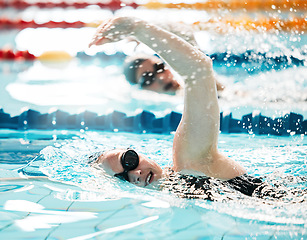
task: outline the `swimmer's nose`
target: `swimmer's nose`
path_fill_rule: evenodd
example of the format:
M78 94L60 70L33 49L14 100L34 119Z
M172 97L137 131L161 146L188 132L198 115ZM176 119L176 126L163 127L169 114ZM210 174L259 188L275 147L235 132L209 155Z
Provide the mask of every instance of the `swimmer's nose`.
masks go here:
M174 87L172 82L165 84L163 88L164 91L168 91Z
M169 74L161 74L159 77L159 82L163 90L163 91L167 92L170 91L174 91L178 90L180 86L178 82L173 78L173 75Z
M137 170L135 171L130 171L129 174L130 182L136 185L141 185L142 181L141 174L141 170Z

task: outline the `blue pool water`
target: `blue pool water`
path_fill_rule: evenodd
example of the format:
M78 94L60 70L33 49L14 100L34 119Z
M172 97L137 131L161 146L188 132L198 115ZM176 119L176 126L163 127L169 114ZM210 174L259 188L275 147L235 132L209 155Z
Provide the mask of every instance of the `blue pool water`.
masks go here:
M0 239L219 239L306 239L307 211L306 196L292 195L290 189L306 189L307 163L307 141L305 135L291 135L286 137L246 134L220 134L219 147L223 153L241 163L251 175L264 176L269 183L284 185L289 194L281 201L262 200L243 196L237 193L232 195L233 201L223 202L209 202L204 200L179 198L171 193L149 188L140 188L109 177L102 172L88 167L85 157L92 152L117 147L131 147L155 160L163 167L171 166L173 134L138 134L134 133L76 130L18 130L0 129ZM11 46L37 54L47 50L66 50L75 57L71 62L61 63L0 61L0 107L13 116L18 115L26 109L33 109L42 113L49 113L59 109L74 114L88 110L100 114L106 114L115 110L134 115L143 110L149 110L159 117L170 111L181 112L183 107L182 95L166 96L140 90L129 85L124 79L121 68L123 59L119 53L131 54L136 46L132 43L119 43L89 50L87 44L95 30L91 28L73 29L44 29L0 30L0 47ZM196 36L200 47L209 55L225 53L235 57L250 53L260 58L265 52L274 56L284 55L289 61L286 66L272 64L272 59L267 58L265 63L244 60L242 65L225 61L215 62L214 66L218 79L227 87L220 95L220 111L231 111L236 119L256 110L270 117L278 117L292 111L307 117L306 45L307 39L305 33L261 33L233 32L227 35L210 32L201 32ZM27 18L43 19L66 15L75 20L85 19L91 21L112 16L110 11L93 9L75 10L38 10L32 8L18 14ZM125 14L132 15L136 13L141 17L151 20L156 18L156 11L127 9ZM186 11L187 22L208 19L209 13ZM180 11L161 11L166 21L182 21ZM16 16L15 10L0 10L0 16ZM26 180L25 176L47 176L49 179L35 178ZM305 63L295 65L293 57ZM142 45L138 51L150 51ZM104 58L97 55L99 51L105 52Z
M298 203L302 199L288 195L290 201L284 203L260 200L240 195L232 196L234 200L229 202L210 202L202 200L181 199L170 193L149 189L140 188L127 183L123 183L89 167L84 156L90 152L115 146L124 147L130 146L154 159L163 166L169 166L171 158L172 135L163 135L93 132L81 133L77 131L29 131L25 132L2 130L0 134L1 152L1 177L15 177L23 174L32 175L46 174L50 180L27 180L1 181L1 236L5 239L18 239L21 233L24 238L39 239L43 238L52 239L62 238L67 239L91 239L95 236L99 239L152 239L157 237L171 239L191 239L195 238L214 239L304 239L306 235L306 221L307 207L306 202ZM306 183L299 180L290 181L287 176L306 176L307 171L306 160L306 139L300 136L288 137L266 137L247 135L230 135L222 134L218 143L223 153L239 161L250 173L257 176L267 176L267 181L274 181L278 179L290 188L306 188ZM39 152L43 155L35 159Z

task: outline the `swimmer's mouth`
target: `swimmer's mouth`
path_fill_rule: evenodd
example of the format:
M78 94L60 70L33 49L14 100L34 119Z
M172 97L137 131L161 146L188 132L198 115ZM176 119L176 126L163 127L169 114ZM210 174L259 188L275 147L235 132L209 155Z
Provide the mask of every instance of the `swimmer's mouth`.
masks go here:
M166 92L170 93L174 92L173 93L177 92L175 91L178 90L180 86L177 82L169 82L171 83L167 83L164 87L163 90Z
M147 177L145 182L145 186L149 185L153 180L153 173L150 171Z

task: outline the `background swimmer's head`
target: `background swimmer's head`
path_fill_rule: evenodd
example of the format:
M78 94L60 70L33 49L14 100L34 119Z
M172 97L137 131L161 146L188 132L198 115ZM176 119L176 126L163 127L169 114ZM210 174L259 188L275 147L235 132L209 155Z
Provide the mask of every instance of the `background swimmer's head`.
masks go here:
M131 56L130 56L125 59L124 66L124 74L126 78L127 81L132 84L137 84L138 82L137 75L137 71L141 64L152 56L148 55L142 54L137 54L139 55Z
M127 80L132 84L139 84L141 88L161 93L174 94L181 86L175 78L173 74L166 65L159 57L151 55L139 54L138 55L127 57L124 64L124 73Z
M137 153L131 150L136 153L138 157L138 164L135 169L131 170L127 172L128 181L140 187L144 187L161 178L162 176L162 168L154 161L146 157L145 155ZM121 160L129 150L125 149L113 149L115 150L110 150L103 153L99 157L95 163L99 164L99 166L102 166L106 173L112 176L123 173L125 170ZM125 159L128 161L130 159Z

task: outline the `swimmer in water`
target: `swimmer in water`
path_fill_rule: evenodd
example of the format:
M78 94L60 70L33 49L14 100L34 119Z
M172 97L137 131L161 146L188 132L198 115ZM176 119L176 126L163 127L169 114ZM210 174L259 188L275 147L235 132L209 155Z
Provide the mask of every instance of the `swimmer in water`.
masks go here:
M162 60L158 54L152 55L142 53L138 53L132 56L129 56L125 59L123 72L127 81L131 84L139 86L142 89L171 95L183 93L184 84L173 72L167 63ZM158 27L159 26L165 30L170 32L176 35L189 43L196 48L199 48L196 39L195 40L193 29L189 26L182 23L163 23L159 23ZM223 91L225 86L216 80L216 85L218 92ZM136 42L140 42L135 38L134 38Z
M124 64L124 74L126 79L129 83L133 85L138 85L142 89L156 92L161 93L173 95L181 91L184 87L180 80L177 79L168 66L162 59L157 56L153 55L143 54L135 54L137 55L126 57ZM222 91L225 88L220 82L216 81L216 86L218 91Z
M142 62L142 67L146 68L145 75L138 72L137 77L142 79L142 84L146 86L154 86L156 77L160 74L164 74L167 81L172 82L169 71L164 63L172 67L184 80L184 108L181 121L176 131L173 142L173 163L172 172L176 172L216 179L230 184L235 189L247 195L252 195L254 190L262 183L260 179L248 176L245 169L239 163L219 152L218 144L220 113L218 103L216 83L211 59L197 48L175 34L142 20L130 17L119 17L108 20L100 25L89 46L98 45L119 41L128 37L132 37L153 49L161 58L156 57ZM141 187L152 185L165 176L166 170L161 168L157 163L146 156L131 149L114 149L97 155L92 162L99 165L109 174ZM174 84L171 89L175 90L179 85ZM161 91L162 85L156 87Z
M112 18L100 26L90 45L100 45L118 41L131 36L152 48L164 62L173 68L185 80L184 97L184 108L181 121L176 131L173 142L173 164L172 169L167 168L163 169L154 161L132 149L115 149L93 154L89 158L89 163L94 167L102 168L108 174L141 187L156 187L172 191L180 197L191 198L198 198L208 200L219 201L234 199L225 192L230 191L240 192L243 194L263 199L284 199L288 201L290 194L296 197L293 202L304 202L307 195L307 189L286 189L270 185L261 179L246 174L246 170L237 162L224 155L218 150L219 120L219 111L216 84L211 59L198 49L177 35L159 27L138 19L127 17ZM157 66L148 72L148 76L156 74L163 67L157 62ZM1 178L1 181L21 180L19 178ZM27 179L45 179L48 177L27 177ZM307 182L306 177L299 177L301 181Z

